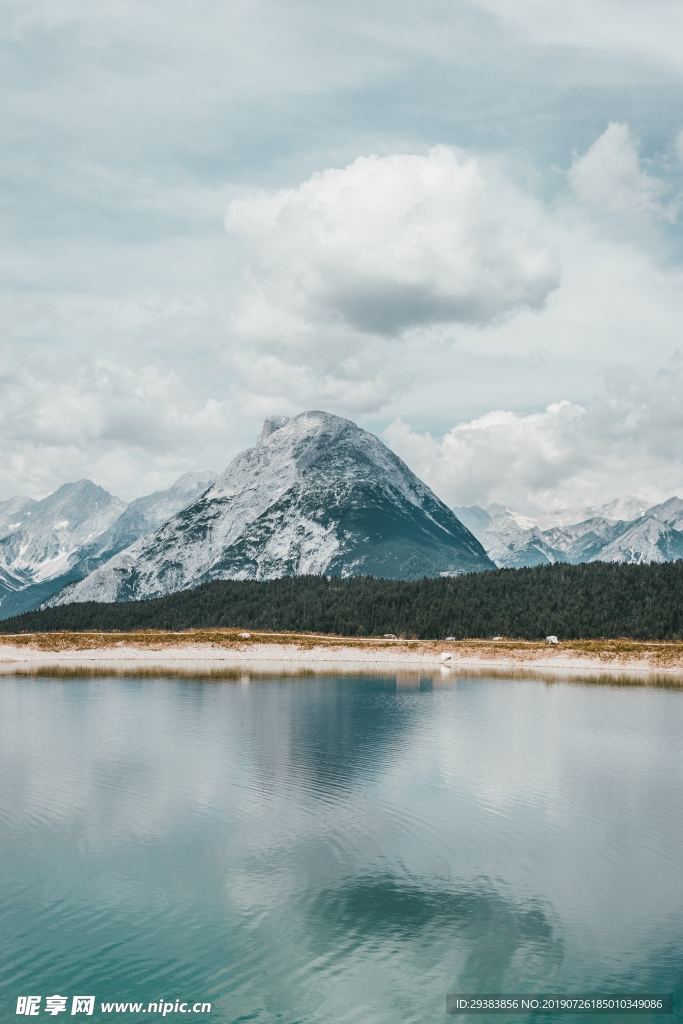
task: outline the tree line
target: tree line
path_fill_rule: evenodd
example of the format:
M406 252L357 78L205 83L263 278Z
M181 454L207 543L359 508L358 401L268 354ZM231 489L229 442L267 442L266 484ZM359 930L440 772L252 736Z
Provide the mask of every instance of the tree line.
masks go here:
M318 576L287 577L269 581L218 581L156 599L123 603L79 603L27 613L0 622L1 633L98 630L109 631L235 627L288 632L317 632L351 636L380 636L388 632L404 638L485 638L495 635L534 640L553 633L564 639L629 637L646 640L683 639L683 561L662 564L634 565L598 563L497 570L454 577L401 581L363 577L341 578Z

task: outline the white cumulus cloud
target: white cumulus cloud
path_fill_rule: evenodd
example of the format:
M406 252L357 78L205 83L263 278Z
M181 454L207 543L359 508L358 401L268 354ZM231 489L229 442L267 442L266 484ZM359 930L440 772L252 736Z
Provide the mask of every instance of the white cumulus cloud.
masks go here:
M322 170L296 188L249 195L230 203L225 222L228 233L240 245L245 264L246 298L237 323L246 337L294 345L320 344L320 328L331 329L336 335L335 347L360 335L401 336L412 329L435 323L489 324L525 308L539 309L558 282L558 268L541 234L542 215L531 198L515 189L492 169L443 145L421 155L363 156L343 168Z
M683 461L677 439L683 426L683 415L679 399L683 382L683 365L679 358L647 382L633 375L614 382L606 394L584 404L563 400L531 412L498 410L456 425L440 437L417 431L398 418L383 432L387 441L449 504L484 504L495 501L531 515L573 512L578 514L589 505L600 505L610 496L637 493L653 502L683 491Z

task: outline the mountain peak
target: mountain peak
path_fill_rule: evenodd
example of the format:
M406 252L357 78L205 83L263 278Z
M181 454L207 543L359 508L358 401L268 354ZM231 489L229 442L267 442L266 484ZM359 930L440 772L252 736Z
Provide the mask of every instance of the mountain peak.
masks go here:
M126 504L101 486L86 477L78 480L65 483L60 486L53 492L38 502L38 504L53 505L66 502L80 502L85 500L103 502L116 502L122 510Z
M261 445L276 431L286 426L290 421L290 417L286 416L272 416L266 418L257 441L257 445Z
M236 456L213 487L149 535L116 556L58 599L60 603L81 600L120 600L164 594L215 579L265 579L304 574L337 576L366 575L402 579L447 575L493 568L479 542L444 503L377 437L343 417L315 410L292 417L267 418L258 444Z
M257 442L257 446L261 446L269 441L274 434L278 434L278 440L282 443L288 443L284 439L291 441L324 434L337 434L345 429L350 429L359 433L366 433L352 421L332 413L321 410L307 410L292 417L286 416L274 416L266 418Z
M121 514L126 506L117 498L88 479L80 479L63 485L50 495L30 505L30 514L25 515L13 531L3 538L0 545L0 574L17 582L15 588L56 578L70 569L77 559L79 550L110 526Z
M74 493L95 490L103 490L88 478L82 478L78 480L66 482L58 487L52 494L61 494Z
M202 487L207 488L216 480L217 473L208 471L192 471L184 473L175 480L170 489L171 491L192 492L196 492L198 488Z
M643 515L648 507L648 501L638 496L626 495L597 506L591 506L585 509L583 519L601 517L615 521L630 521Z

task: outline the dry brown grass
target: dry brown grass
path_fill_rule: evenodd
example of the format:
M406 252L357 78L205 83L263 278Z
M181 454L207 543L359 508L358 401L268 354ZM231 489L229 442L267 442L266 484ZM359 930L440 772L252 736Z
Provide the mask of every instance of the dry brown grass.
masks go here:
M547 645L544 641L527 641L504 639L497 641L473 639L458 641L439 641L348 637L318 634L282 633L251 631L248 640L239 636L243 629L195 629L177 632L158 630L145 630L126 632L62 632L4 635L0 642L44 652L58 652L98 650L120 647L133 647L151 650L194 645L208 645L217 648L247 651L254 644L292 645L303 651L323 647L374 650L418 651L425 654L449 651L455 656L476 658L484 660L509 659L521 662L542 657L548 660L572 658L581 659L596 659L607 664L611 662L630 663L640 666L683 667L683 642L642 641L625 638L606 640L574 640L561 642L557 647Z

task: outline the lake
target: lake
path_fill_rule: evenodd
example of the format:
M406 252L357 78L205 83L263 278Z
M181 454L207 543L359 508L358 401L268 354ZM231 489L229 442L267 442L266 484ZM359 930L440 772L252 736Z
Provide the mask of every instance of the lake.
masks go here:
M73 994L96 996L94 1020L157 1020L161 1014L102 1014L99 1001L211 1001L212 1013L171 1014L164 1019L222 1022L376 1022L621 1020L622 1016L445 1015L446 993L678 993L676 1015L638 1015L632 1021L683 1019L683 690L500 678L382 675L259 679L244 675L234 679L5 677L0 680L0 1020L14 1020L19 995L41 994L41 1020L46 995L70 998L61 1019L69 1019Z

